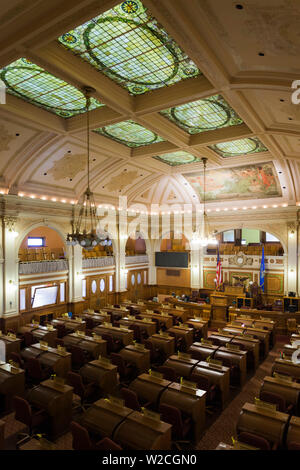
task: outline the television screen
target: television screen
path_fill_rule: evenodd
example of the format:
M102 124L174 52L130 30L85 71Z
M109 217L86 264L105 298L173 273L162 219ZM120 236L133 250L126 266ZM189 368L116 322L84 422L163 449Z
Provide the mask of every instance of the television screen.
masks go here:
M48 305L55 304L57 299L58 286L50 286L46 287L36 288L34 292L34 296L32 302L32 308L42 307L43 306Z
M188 266L188 253L186 252L156 252L155 255L155 265L159 267L176 267L187 268Z
M27 246L30 247L40 247L44 246L44 237L28 237L27 242Z

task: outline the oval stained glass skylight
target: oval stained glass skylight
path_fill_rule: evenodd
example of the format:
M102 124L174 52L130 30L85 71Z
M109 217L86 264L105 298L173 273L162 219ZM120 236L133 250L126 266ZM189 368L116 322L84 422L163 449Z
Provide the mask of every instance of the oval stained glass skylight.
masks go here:
M118 123L103 127L104 128L95 129L94 132L99 133L114 140L118 142L126 145L130 147L138 147L148 145L159 142L165 140L150 130L147 129L143 126L133 121L124 121L119 123Z
M158 156L152 157L160 161L167 164L170 166L176 166L180 165L193 163L198 162L201 160L197 157L184 151L178 151L176 152L168 153Z
M224 157L228 157L261 152L264 152L268 150L264 145L257 137L250 138L240 139L228 142L224 142L216 144L208 147L216 151L220 155Z
M172 109L171 111L173 118L177 121L184 123L187 127L199 129L207 129L205 130L214 129L226 125L230 118L230 113L222 105L215 101L204 100L200 100L191 104L185 104Z
M59 37L59 42L115 81L126 88L133 94L140 94L150 90L170 85L183 79L199 75L200 71L197 67L150 14L140 0L130 2L125 1L114 8Z
M188 103L175 107L160 111L160 114L172 121L177 125L182 128L190 134L194 134L206 131L213 130L223 127L233 126L238 125L243 123L243 121L223 98L222 95L215 95L208 98Z
M84 95L81 91L35 64L29 61L25 58L21 58L4 68L0 72L0 78L4 83L8 92L9 93L23 99L28 102L60 116L66 118L86 112L86 100ZM99 102L94 98L91 98L90 110L104 105Z

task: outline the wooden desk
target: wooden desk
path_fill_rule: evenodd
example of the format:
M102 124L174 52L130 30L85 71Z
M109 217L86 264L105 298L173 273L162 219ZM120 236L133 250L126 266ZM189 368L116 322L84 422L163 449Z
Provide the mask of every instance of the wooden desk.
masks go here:
M175 370L178 377L182 377L188 380L195 367L198 363L199 361L192 359L187 359L181 358L176 355L172 355L166 360L164 364L165 366L173 368Z
M29 347L24 349L21 354L25 360L30 358L30 354L33 350L33 355L38 358L38 359L42 365L47 367L51 367L56 375L60 377L66 377L67 373L71 370L71 355L69 352L63 353L59 352L57 349L49 347L45 351L42 347L41 349L40 342ZM35 351L39 352L39 355L34 355Z
M147 349L141 350L137 348L133 345L127 345L126 347L122 349L119 353L123 358L126 361L135 365L137 368L139 372L145 372L149 370L150 366L150 350Z
M201 332L201 338L207 338L208 326L208 321L193 318L189 318L185 323L189 326L195 330L200 330Z
M226 346L226 343L238 344L242 344L244 346L248 353L253 355L254 365L254 369L258 368L259 362L259 340L254 339L245 337L241 335L233 335L229 334L213 333L209 339L212 340L216 339L223 343L224 346ZM250 364L250 357L247 356L247 368Z
M282 378L266 376L263 381L260 391L264 391L273 393L277 394L281 396L286 400L287 404L292 404L295 408L295 414L299 416L300 394L300 384L296 382L280 379Z
M245 403L242 408L237 424L237 430L238 434L242 432L249 432L263 437L269 441L269 442L282 444L284 435L289 419L289 415L278 411L272 412L268 410L249 403Z
M8 362L11 357L11 352L15 352L19 354L21 349L21 339L18 338L14 339L8 336L2 334L0 337L0 343L2 342L4 350L5 350L5 356L2 361Z
M111 315L110 315L105 312L105 314L96 313L92 313L91 312L87 313L83 313L81 316L81 318L85 321L88 319L92 319L95 327L102 324L104 322L110 323L111 321Z
M158 408L161 395L166 388L172 383L164 379L157 378L145 373L137 377L129 386L131 390L135 391L140 399L145 402L150 402L154 404L156 409Z
M221 366L223 367L218 368L212 364L210 364L204 361L199 361L193 371L193 374L205 376L209 379L211 383L217 385L221 392L221 396L222 408L224 408L229 398L230 376L230 369L227 367Z
M51 367L56 374L61 377L65 377L68 371L71 370L71 353L59 353L57 349L51 348L49 346L47 350L42 349L39 343L26 348L21 351L21 355L24 360L27 361L32 358L38 359L42 366Z
M186 346L186 350L192 345L193 341L193 328L188 328L180 326L173 326L173 327L167 330L167 333L175 335L175 338L183 338L184 341Z
M100 336L103 334L109 334L114 338L120 340L123 344L125 346L133 343L134 335L132 330L121 329L116 327L109 327L102 325L97 327L93 329L93 331Z
M94 381L102 391L106 394L113 394L116 392L118 385L117 367L112 364L106 364L98 360L94 360L86 364L81 368L79 372L85 381L89 383Z
M149 319L142 320L136 319L130 319L126 317L124 317L120 320L120 324L123 325L129 329L132 325L136 325L139 329L141 332L145 332L150 336L156 333L156 323L152 321Z
M237 365L239 369L239 373L240 387L246 382L247 370L247 351L238 350L236 351L225 348L227 347L212 346L195 342L189 349L188 353L192 354L192 358L194 352L194 359L198 359L205 360L209 356L213 356L213 360L214 359L222 361L222 359L229 359L233 365Z
M146 318L155 319L159 321L159 323L164 325L167 329L173 326L173 317L170 315L163 315L160 313L148 313L143 311L138 314L143 318Z
M67 332L84 331L85 331L86 327L86 322L84 321L77 320L67 317L59 317L56 319L52 320L51 324L55 326L57 324L64 324L66 328Z
M237 332L241 334L245 333L254 336L258 337L257 338L261 343L260 352L262 357L266 357L268 355L269 351L270 340L270 336L269 332L264 330L250 327L235 326L235 325L228 324L223 330L227 332L228 331L233 333Z
M73 388L67 385L60 386L55 384L54 380L47 380L42 382L37 386L31 389L28 393L27 398L30 403L46 411L50 417L50 429L51 437L55 439L65 433L69 428L72 417L72 402Z
M289 423L287 435L286 439L286 443L287 447L293 442L300 443L300 418L298 417L292 416Z
M287 359L276 358L272 368L272 374L274 371L279 373L280 374L285 374L290 376L297 380L300 379L300 364L293 363L293 362Z
M132 414L128 415L126 419L118 426L114 435L114 439L122 445L128 448L136 450L171 450L171 432L172 426L162 421L158 422L152 419L147 418L141 413L134 411Z
M199 389L193 393L188 391L178 383L172 383L162 392L160 399L160 404L165 404L173 406L177 408L192 419L193 423L193 435L195 443L199 442L205 427L205 409L207 392Z
M0 364L0 393L4 398L3 409L0 411L4 412L12 411L13 407L12 405L13 397L16 395L20 396L24 396L25 390L25 371L22 369L17 369L16 371L12 368L10 364Z
M154 310L165 313L172 317L175 316L179 318L184 322L186 321L188 317L188 313L185 309L181 310L182 307L178 309L177 308L173 306L169 306L165 307L163 303L147 301L144 301L143 305L139 305L138 303L128 305L144 313L148 313L147 310L155 309Z
M168 357L174 354L175 352L175 338L171 336L165 336L158 334L153 334L149 339L152 343L155 348L157 348Z
M23 334L26 332L31 332L36 342L43 341L47 342L49 346L54 347L55 347L55 341L57 337L57 329L49 330L45 326L30 324L26 325L19 328L19 333Z
M114 307L112 308L106 307L102 308L101 307L101 311L109 313L111 316L112 320L118 320L119 317L123 317L122 318L128 315L130 315L130 310L128 309L124 310L120 308L116 308Z
M291 344L285 344L282 349L283 352L288 359L290 359L292 355L299 347L300 346L294 346Z
M119 407L103 399L97 401L83 414L81 422L84 427L91 433L100 437L108 437L114 440L114 433L122 421L131 414L133 413L133 410L125 407Z
M95 359L99 357L99 355L103 356L107 356L107 342L102 339L96 340L90 336L80 336L75 333L71 333L63 338L64 344L67 348L69 347L76 346L85 351L89 353Z
M167 301L167 302L172 304L184 307L184 308L188 313L188 318L190 318L194 317L194 315L205 318L207 320L211 319L210 318L211 309L211 305L206 303L205 301L199 302L187 302L171 297L165 300Z

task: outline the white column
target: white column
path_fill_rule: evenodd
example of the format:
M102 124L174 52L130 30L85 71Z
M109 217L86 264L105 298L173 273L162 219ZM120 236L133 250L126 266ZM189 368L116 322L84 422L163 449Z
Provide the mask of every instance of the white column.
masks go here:
M293 291L297 293L297 262L298 258L297 241L298 237L297 236L297 228L295 223L289 223L287 229L288 227L288 241L287 272L287 292Z
M13 227L15 220L9 217L4 217L3 224L3 251L4 255L3 274L3 315L13 315L19 313L19 280L18 269L19 263L18 254L16 251L16 240Z
M191 288L195 289L199 289L200 287L200 280L201 276L200 269L200 250L198 249L192 249L190 253L191 258L190 261L191 271L190 275L191 279Z
M148 284L151 285L156 285L157 281L156 271L155 260L155 244L156 240L150 240L149 246L150 245L149 251L147 251L148 258L149 262L148 279Z
M71 302L78 302L83 301L82 294L82 248L79 244L74 246L68 246L69 268L69 287L70 285L69 300Z

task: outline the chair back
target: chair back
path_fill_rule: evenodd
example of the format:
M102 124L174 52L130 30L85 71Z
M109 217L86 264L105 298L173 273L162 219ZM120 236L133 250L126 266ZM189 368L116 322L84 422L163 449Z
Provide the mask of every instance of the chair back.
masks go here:
M271 450L271 447L269 442L264 438L248 432L243 432L238 436L238 440L241 442L257 448L261 450Z
M79 367L83 365L86 361L86 358L83 350L80 348L76 346L72 346L71 349L72 359L72 363L75 368L79 366Z
M63 324L58 323L56 327L57 331L57 336L58 338L62 338L67 335L67 331L65 325Z
M93 318L91 318L87 317L86 319L85 317L86 324L86 328L90 330L94 330L93 329L95 326Z
M64 340L60 338L56 338L55 341L56 349L58 345L60 346L64 346Z
M83 384L82 378L80 375L80 374L70 371L67 374L67 383L74 388L74 393L82 398L83 397L85 392L85 388Z
M139 326L138 326L134 324L133 324L129 327L133 330L134 334L134 340L138 341L136 342L141 342L141 334Z
M10 359L14 362L18 364L20 368L22 368L24 364L24 362L21 357L19 353L15 352L11 352L13 353L10 353Z
M113 339L111 335L109 334L102 334L102 338L107 342L107 353L109 354L114 351Z
M38 359L36 358L29 358L26 364L27 371L30 378L37 380L41 380L43 379L43 375L41 365Z
M105 451L105 450L109 451L108 450L118 451L123 450L122 448L110 439L107 436L97 443L97 449Z
M263 401L274 404L277 406L277 411L284 412L286 411L286 402L284 398L280 395L271 392L263 391L260 394L260 399Z
M122 398L124 399L126 407L140 412L141 411L141 407L139 402L138 399L137 394L133 391L127 388L122 388L121 391Z
M118 372L122 378L123 377L126 375L126 370L124 361L121 355L120 355L116 353L111 353L110 357L111 359L112 364L117 366L118 370Z
M196 383L198 389L206 391L209 391L210 387L210 382L208 378L202 375L194 374L192 372L191 377L191 381Z
M74 450L82 451L85 450L90 450L92 449L92 445L90 439L89 434L86 428L85 428L73 420L71 423L71 431L73 440L72 445Z
M157 371L162 374L163 374L164 379L173 382L175 382L177 377L176 378L176 374L175 370L170 367L165 366L161 366L157 368Z
M25 346L27 347L31 346L34 342L34 338L32 333L30 332L25 332L24 335Z
M172 433L174 437L180 439L182 436L183 423L182 420L181 411L177 408L173 406L165 404L161 404L159 407L159 411L161 415L162 421L166 422L172 425Z
M13 399L13 407L15 411L15 420L19 421L25 424L30 427L31 427L32 419L32 413L31 408L27 400L18 396L14 396Z

